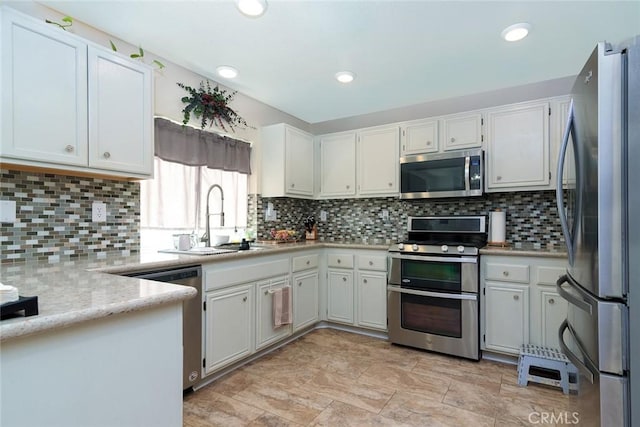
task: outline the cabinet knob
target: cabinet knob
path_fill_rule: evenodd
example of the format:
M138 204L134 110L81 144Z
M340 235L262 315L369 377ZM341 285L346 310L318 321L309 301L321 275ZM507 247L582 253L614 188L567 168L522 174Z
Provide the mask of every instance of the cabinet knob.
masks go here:
M247 296L243 297L243 302L246 302L247 301L247 297L245 297Z
M291 183L290 187L293 188L295 187L295 183Z
M509 272L507 271L503 271L503 276L507 277L509 276Z
M350 189L350 185L346 185L346 189Z
M426 144L427 146L431 146L432 145L432 141L427 141Z
M302 286L302 282L298 282L298 285L299 287Z
M341 263L341 259L337 259L337 263L340 264Z
M366 284L367 283L367 279L363 279L363 283Z
M306 265L310 265L310 260L307 260L306 263Z
M74 147L72 145L68 145L65 147L65 151L70 153L74 151Z
M372 266L373 266L373 261L369 261L369 265Z
M391 183L390 181L388 184L389 187L392 187L393 185L392 181Z
M516 302L517 301L519 300L519 296L518 295L514 295L513 298Z
M264 295L268 295L269 291L267 290L265 290L264 293Z
M348 280L346 279L348 278L344 277L342 278L343 282L346 282Z
M497 176L496 179L498 181L499 181L503 178L501 176Z
M105 152L103 155L103 156L105 159L109 159L111 155L110 154L109 152Z
M555 302L556 301L552 298L548 300L549 304L553 305Z
M455 142L455 138L453 137L452 137L450 138L450 142L453 142L451 143Z

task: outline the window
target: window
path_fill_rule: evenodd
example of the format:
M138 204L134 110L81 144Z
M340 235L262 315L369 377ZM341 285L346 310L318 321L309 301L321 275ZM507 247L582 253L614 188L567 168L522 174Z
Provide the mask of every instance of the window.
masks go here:
M247 225L247 204L248 182L246 174L209 168L205 166L190 166L166 161L156 157L154 161L154 179L141 182L141 251L155 251L161 249L173 248L173 234L195 232L199 238L204 234L206 219L207 193L211 185L217 184L222 187L224 194L224 204L225 222L224 227L220 227L220 217L216 215L210 218L212 234L220 234L244 236L244 232ZM210 213L218 213L222 210L220 191L214 190L210 195Z

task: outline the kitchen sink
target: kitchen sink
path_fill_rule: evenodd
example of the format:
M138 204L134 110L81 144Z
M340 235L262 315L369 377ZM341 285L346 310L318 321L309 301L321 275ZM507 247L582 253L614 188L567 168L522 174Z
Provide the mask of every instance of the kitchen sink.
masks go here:
M186 255L195 255L200 256L209 255L213 255L249 251L257 251L269 249L267 246L257 246L251 245L249 249L240 250L240 243L229 243L214 247L197 247L187 250L169 249L159 250L159 252Z

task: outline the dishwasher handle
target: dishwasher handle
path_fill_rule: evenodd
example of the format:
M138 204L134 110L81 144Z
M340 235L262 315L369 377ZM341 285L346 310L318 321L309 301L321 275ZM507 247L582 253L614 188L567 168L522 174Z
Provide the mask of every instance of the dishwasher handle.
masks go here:
M129 277L133 277L143 279L153 280L170 283L186 279L200 277L201 275L201 270L200 266L194 266L182 268L157 271L148 271L129 273L131 274L124 274Z

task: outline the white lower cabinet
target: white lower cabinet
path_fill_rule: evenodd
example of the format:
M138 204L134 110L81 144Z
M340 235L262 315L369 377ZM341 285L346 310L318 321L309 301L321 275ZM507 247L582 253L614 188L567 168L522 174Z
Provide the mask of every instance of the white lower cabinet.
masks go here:
M485 349L509 353L519 353L520 346L529 340L529 286L508 283L485 282L486 314Z
M341 269L328 269L327 292L327 320L350 324L354 324L354 293L353 270Z
M239 360L251 354L253 350L253 303L254 285L241 285L210 292L206 294L205 327L205 361L204 365L205 375L213 372L222 367Z
M559 349L558 332L560 325L567 315L567 302L556 292L555 283L565 270L566 261L562 258L550 258L538 257L481 255L481 273L483 292L483 349L509 354L518 355L521 344L532 344Z
M357 322L358 326L384 330L387 330L387 316L386 309L387 293L386 289L387 285L387 280L386 273L369 271L358 271L357 292L358 297L357 301L358 311Z
M300 273L294 274L292 282L293 298L293 332L298 331L314 324L319 320L319 275L317 269L306 271Z
M256 342L255 349L259 350L290 335L292 328L290 324L276 327L274 323L273 300L273 291L289 286L289 277L283 276L257 283L256 314Z

